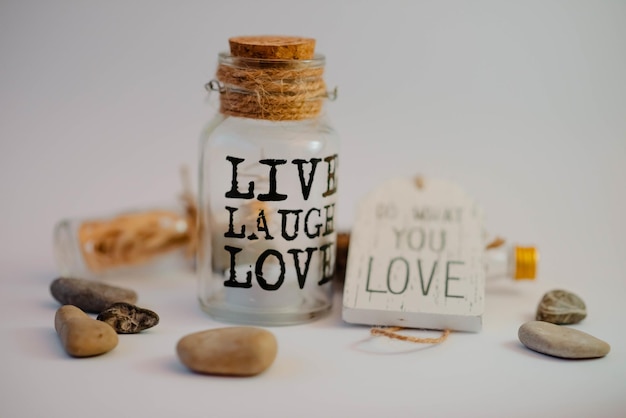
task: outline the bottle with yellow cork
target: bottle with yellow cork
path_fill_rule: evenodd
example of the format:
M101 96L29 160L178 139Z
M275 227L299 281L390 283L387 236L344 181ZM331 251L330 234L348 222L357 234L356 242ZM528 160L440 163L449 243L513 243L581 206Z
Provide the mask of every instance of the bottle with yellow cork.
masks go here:
M335 219L337 207L339 138L324 112L324 102L335 97L327 91L323 76L325 57L315 53L315 39L281 36L231 37L230 52L219 54L216 77L205 87L219 96L219 112L202 135L199 170L199 241L197 257L200 302L203 309L217 319L229 322L263 325L279 325L300 323L318 318L330 310L336 251Z

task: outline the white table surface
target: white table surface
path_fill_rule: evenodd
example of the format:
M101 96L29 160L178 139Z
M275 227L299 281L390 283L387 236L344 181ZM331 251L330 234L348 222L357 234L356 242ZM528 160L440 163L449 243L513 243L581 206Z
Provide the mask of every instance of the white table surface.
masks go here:
M89 3L57 1L5 1L0 4L0 326L0 417L163 417L324 416L615 417L626 416L626 339L624 331L626 286L626 81L626 3L606 1L456 2L386 2L376 5L357 2L179 2L152 1ZM331 315L310 324L271 328L279 341L279 354L271 369L253 378L210 377L189 373L175 357L175 343L186 333L223 326L203 313L196 302L195 277L182 273L154 279L111 280L136 289L142 305L158 311L162 323L143 334L121 336L117 349L103 356L76 360L65 355L52 326L56 304L47 288L57 274L51 246L53 224L62 218L108 213L120 209L173 201L179 190L178 168L183 163L195 171L198 133L216 110L205 102L203 84L212 78L218 52L226 48L228 36L258 33L289 33L315 37L327 60L327 83L340 88L339 100L328 107L342 138L338 226L349 230L358 200L373 186L393 176L432 175L458 182L484 206L489 230L516 243L537 245L542 257L536 282L489 282L482 333L454 333L440 346L425 346L369 336L369 328L342 323L340 291ZM527 351L517 340L517 327L532 318L542 294L556 287L574 291L587 302L589 317L574 327L606 340L613 348L602 360L566 361Z

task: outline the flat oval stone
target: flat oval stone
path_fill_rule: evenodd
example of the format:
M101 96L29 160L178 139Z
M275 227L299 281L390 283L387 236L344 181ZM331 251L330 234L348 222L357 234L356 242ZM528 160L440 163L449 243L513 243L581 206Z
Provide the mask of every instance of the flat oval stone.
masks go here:
M586 317L587 313L585 304L581 298L575 294L564 290L557 289L546 293L543 297L538 306L536 316L536 320L541 321L564 325L577 323L581 321Z
M150 310L138 307L132 304L124 302L119 302L112 305L97 316L97 320L104 322L111 326L118 334L134 334L153 327L159 323L159 316L154 312Z
M103 354L110 351L118 345L118 337L115 331L107 324L96 320L90 317L78 308L72 305L64 305L58 309L55 315L55 328L63 346L67 353L75 357L88 357Z
M50 288L51 294L57 301L63 305L73 305L86 312L95 313L100 313L116 302L125 302L133 304L137 302L137 295L135 291L129 289L113 286L100 282L92 280L72 278L57 278L51 283Z
M277 353L277 342L275 336L269 331L254 327L229 327L225 328L213 329L190 334L180 339L177 345L177 353L182 363L194 372L219 375L244 376L251 376L263 372L273 363Z
M518 335L520 341L527 347L532 350L540 353L562 358L571 359L578 359L602 357L608 354L610 350L609 344L591 335L575 329L546 322L540 321L532 321L524 324L519 328Z

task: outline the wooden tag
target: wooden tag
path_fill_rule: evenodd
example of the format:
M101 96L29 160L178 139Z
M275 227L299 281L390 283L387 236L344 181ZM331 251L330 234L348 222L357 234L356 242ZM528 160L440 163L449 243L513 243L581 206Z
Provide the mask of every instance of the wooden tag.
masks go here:
M343 299L343 318L346 322L358 324L399 326L411 328L442 329L476 332L481 330L484 305L485 274L483 260L485 241L482 211L468 195L456 185L442 180L428 179L419 182L409 179L396 179L382 185L368 195L360 205L351 236Z

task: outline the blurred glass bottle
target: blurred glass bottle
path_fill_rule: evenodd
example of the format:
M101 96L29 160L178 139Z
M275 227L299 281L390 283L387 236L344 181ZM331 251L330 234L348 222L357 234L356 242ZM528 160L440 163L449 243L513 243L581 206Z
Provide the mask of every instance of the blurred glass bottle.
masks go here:
M537 248L532 246L526 247L508 244L502 242L497 245L490 248L489 245L485 253L486 275L487 279L504 277L519 280L535 280L537 273L537 267L539 260L539 254Z
M138 276L148 274L156 274L175 269L191 269L193 265L193 257L195 238L195 213L188 208L150 208L139 210L132 210L91 218L63 219L56 224L53 236L55 256L60 274L65 277L92 278L99 278L117 275L129 275Z

